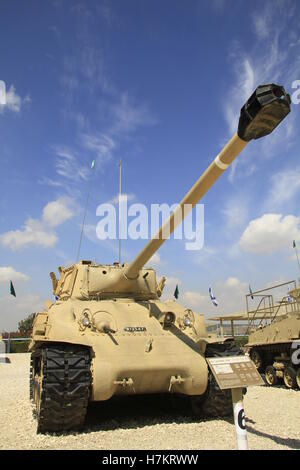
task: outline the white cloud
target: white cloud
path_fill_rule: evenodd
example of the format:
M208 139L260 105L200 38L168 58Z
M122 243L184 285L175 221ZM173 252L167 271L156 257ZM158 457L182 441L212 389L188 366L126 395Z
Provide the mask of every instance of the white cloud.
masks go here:
M44 301L39 295L35 294L23 294L16 290L17 297L15 298L10 295L7 295L0 298L1 309L0 324L0 331L17 331L17 326L19 321L24 319L31 313L41 311Z
M16 92L14 85L11 85L5 95L5 104L0 104L0 113L1 113L7 109L15 113L19 113L23 104L31 101L29 96L26 96L26 97L22 99Z
M60 198L50 202L43 208L42 219L45 224L51 227L55 227L63 223L73 217L74 213L70 206L70 200L66 198Z
M89 118L86 116L80 111L76 111L67 107L61 111L64 118L72 120L76 124L79 129L85 129L89 127Z
M198 265L203 266L204 263L211 262L215 262L219 260L220 259L219 255L219 251L217 248L208 246L204 246L201 250L193 255L193 261Z
M109 92L108 94L110 101L104 102L109 114L108 124L105 132L83 132L82 130L86 124L86 120L82 113L73 110L64 112L65 116L75 119L81 129L78 139L78 143L82 150L75 151L67 146L58 145L54 146L54 150L57 156L56 163L56 172L62 177L75 182L88 179L90 174L90 163L94 158L96 163L95 167L96 171L103 168L103 165L112 160L115 151L120 145L121 139L136 131L138 127L149 125L154 125L156 122L145 105L137 105L130 100L127 92L119 94L114 93L113 98ZM79 155L83 151L89 154L89 159L88 164L84 165Z
M37 182L42 185L46 185L54 187L60 187L64 186L62 182L56 180L50 179L52 178L43 177Z
M152 256L147 264L148 265L152 267L154 267L161 266L162 262L159 253L154 253L154 255Z
M248 203L244 199L240 197L235 197L237 198L232 198L228 200L222 212L223 212L226 220L226 224L228 228L238 227L245 224L247 219L248 211Z
M230 133L232 134L236 132L238 127L239 113L242 106L250 96L254 90L255 86L255 75L254 68L249 57L245 56L235 66L236 70L236 74L238 78L236 83L230 92L227 102L225 106L225 115L228 125Z
M61 82L65 90L72 95L78 86L83 83L86 90L92 95L98 88L104 92L113 94L114 90L107 75L104 59L103 46L101 39L101 34L93 34L93 23L96 17L97 9L99 13L97 19L101 30L103 23L108 24L108 9L104 15L104 10L100 11L99 5L92 10L86 5L75 4L69 9L73 16L71 20L76 22L76 33L73 38L73 51L64 57L63 70L63 76Z
M95 242L99 242L99 240L97 237L97 235L96 230L97 226L92 224L85 224L84 229L84 234L90 241Z
M112 133L129 133L135 131L139 127L147 125L152 125L156 123L155 119L151 116L147 108L144 104L140 105L136 105L132 103L127 92L121 94L119 102L111 107L113 119Z
M6 107L12 111L15 112L19 112L21 108L22 100L20 96L15 92L15 89L13 85L12 84L7 93L6 94Z
M84 234L88 240L94 243L100 244L104 247L105 251L109 251L113 253L113 259L110 254L107 262L111 264L112 262L117 260L116 255L118 258L119 252L119 243L118 239L112 240L107 239L105 240L100 240L97 236L97 225L89 224L85 224L84 229ZM124 262L125 259L131 260L132 258L124 247L124 243L122 243L121 248L121 258L122 256L121 262ZM100 263L103 263L105 261L102 259L100 259ZM97 259L98 262L98 256ZM81 225L80 228L81 230Z
M127 197L127 202L129 202L135 200L136 197L135 194L131 193L125 193L121 194L121 202L124 202L126 199ZM106 203L110 204L117 205L119 204L119 194L116 194L116 195Z
M268 199L268 203L274 205L281 205L289 201L294 198L300 189L300 167L297 168L287 169L279 172L273 175L271 181L272 185Z
M199 310L203 304L207 301L207 295L202 294L198 292L188 291L183 293L183 300L188 306L193 307Z
M63 176L62 177L72 181L79 182L77 181L87 180L90 174L90 170L86 164L86 166L82 165L77 156L71 149L65 146L55 146L54 149L57 157L56 162L56 170L59 176Z
M103 166L113 158L115 152L121 145L122 141L128 142L129 137L132 138L132 133L142 126L151 125L157 123L145 104L136 103L127 91L118 90L112 82L105 62L101 35L93 33L93 23L96 16L100 25L104 27L111 27L116 20L113 10L106 4L97 5L93 10L84 5L74 5L70 10L78 27L74 40L74 51L63 58L63 71L61 79L61 84L64 89L65 100L63 114L67 118L76 122L79 132L76 137L78 148L77 152L64 148L56 164L56 168L59 175L73 182L78 182L82 179L88 179L89 174L83 166L78 155L88 154L91 160L96 159L96 171L101 170ZM81 98L77 92L83 82L85 92L89 92L86 97L98 116L98 122L106 123L99 128L90 125L89 120L82 111Z
M242 235L239 242L239 246L243 251L258 254L271 254L277 251L282 250L291 245L292 240L300 240L300 229L299 231L300 218L292 215L284 216L280 214L273 214L265 214L259 218L255 219L251 221Z
M60 198L55 201L52 201L46 205L43 209L41 220L29 218L25 221L24 227L20 230L9 231L1 235L0 236L0 243L5 247L15 251L31 245L35 246L39 246L47 248L54 246L57 242L58 238L54 230L54 228L71 218L74 214L71 205L72 203L70 199L64 198Z
M296 46L293 56L289 53L290 39L292 31L289 30L290 18L295 4L288 2L288 7L285 2L274 0L266 3L265 7L254 10L252 19L253 21L254 33L251 47L247 46L246 52L239 41L232 42L229 55L231 60L235 78L226 98L224 105L225 116L230 134L236 132L240 109L258 85L266 83L282 83L288 86L299 76L300 68L300 44ZM255 144L256 153L266 158L281 148L284 152L292 141L295 133L296 123L296 116L291 115L270 135ZM248 147L243 154L243 158L236 160L231 167L228 178L232 183L235 177L245 177L255 151ZM257 167L260 161L257 159Z
M255 15L253 18L253 23L255 32L258 38L263 40L267 38L270 34L270 16L262 15Z
M231 287L236 288L234 287L239 287L241 286L241 282L238 278L234 277L230 277L226 280L225 284L227 287Z
M58 239L56 234L46 231L42 225L38 220L31 219L27 219L22 230L10 231L0 235L0 243L5 247L15 251L30 245L35 245L45 247L51 247L55 245Z
M165 287L163 291L162 298L162 300L165 300L174 298L174 294L176 286L177 284L179 287L179 297L180 299L181 291L180 285L182 284L180 279L176 277L170 276L166 276L166 282Z
M216 315L223 315L225 311L230 313L244 310L244 297L247 290L247 284L236 277L231 276L224 280L216 282L213 287L213 291L220 306L216 307L212 304L209 294L208 287L207 288L207 292L203 293L204 292L191 291L183 292L182 297L182 303L188 307L195 309L198 313L203 313L207 316Z
M295 13L295 4L293 0L272 0L265 2L259 6L259 11L255 11L252 16L252 21L255 33L258 40L264 41L277 31L281 32L281 31L285 30L286 22L287 19L293 17Z
M112 157L112 153L115 147L115 143L113 139L109 136L105 134L102 133L98 134L82 134L81 138L83 147L88 150L92 152L96 155L98 165L101 164L111 159Z
M3 282L9 282L10 280L15 281L28 281L30 278L26 275L20 272L16 271L13 267L9 266L0 266L0 283Z

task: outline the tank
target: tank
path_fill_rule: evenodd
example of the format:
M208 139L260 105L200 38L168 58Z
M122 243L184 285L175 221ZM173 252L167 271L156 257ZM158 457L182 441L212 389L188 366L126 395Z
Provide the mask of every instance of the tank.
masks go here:
M259 371L265 378L266 384L273 386L283 381L284 385L289 389L294 388L300 388L300 286L296 284L296 280L265 289L252 293L253 299L258 301L255 309L249 310L249 298L250 294L246 296L246 303L248 315L250 319L248 329L249 337L246 346L247 351ZM286 289L285 295L278 301L274 301L274 297L279 299L282 289Z
M270 134L290 112L290 97L281 86L271 84L258 87L241 110L238 130L183 198L177 208L131 263L104 265L85 260L67 267L58 267L59 277L50 273L55 301L47 301L44 310L36 314L30 346L31 356L31 396L35 405L39 432L71 430L82 427L89 402L103 402L120 395L157 394L168 394L182 402L196 415L223 416L230 414L232 409L230 391L221 391L216 384L208 368L206 357L236 353L224 338L218 338L208 334L205 327L204 316L196 313L177 302L160 300L165 280L157 281L155 271L145 266L164 242L166 233L171 234L189 211L182 208L192 209L224 172L250 141Z

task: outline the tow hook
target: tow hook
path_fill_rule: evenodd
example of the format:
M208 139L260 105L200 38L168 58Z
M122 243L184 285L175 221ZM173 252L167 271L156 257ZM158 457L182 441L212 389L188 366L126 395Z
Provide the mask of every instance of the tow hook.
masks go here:
M118 380L114 381L114 384L117 385L124 387L123 388L127 387L131 387L134 393L135 393L134 384L134 382L132 378L125 378L121 380Z
M170 392L174 384L178 383L179 384L183 383L187 380L184 378L183 378L179 375L177 376L171 376L170 381L170 383L168 391Z

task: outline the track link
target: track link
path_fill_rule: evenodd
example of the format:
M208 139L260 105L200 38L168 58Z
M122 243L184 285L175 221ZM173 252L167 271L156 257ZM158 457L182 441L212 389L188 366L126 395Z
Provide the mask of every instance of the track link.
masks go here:
M208 387L205 395L202 401L200 406L201 412L204 416L209 417L231 417L233 414L231 390L221 390L218 386L212 374L209 371L209 378ZM192 407L193 409L193 402Z
M209 371L207 390L198 406L202 413L204 415L208 417L229 417L233 416L233 412L231 390L221 390L217 384L211 372ZM206 357L224 357L242 355L243 353L240 348L229 343L220 345L209 346L206 351Z
M31 356L30 364L30 368L29 385L29 394L30 400L33 400L33 359Z
M90 366L90 354L89 349L71 345L55 345L45 347L40 350L35 352L32 357L33 361L33 397L36 407L36 415L38 422L38 426L37 431L42 433L47 432L60 432L80 429L84 422L88 404L91 381Z

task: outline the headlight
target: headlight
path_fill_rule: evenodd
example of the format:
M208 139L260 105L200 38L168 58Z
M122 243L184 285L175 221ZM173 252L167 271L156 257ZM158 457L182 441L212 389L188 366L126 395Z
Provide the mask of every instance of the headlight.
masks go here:
M84 318L82 320L82 325L85 327L89 327L91 323L89 318L88 316L84 316Z
M163 321L164 327L170 327L175 321L175 316L173 312L167 312L164 317L164 319Z

